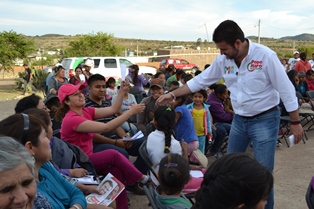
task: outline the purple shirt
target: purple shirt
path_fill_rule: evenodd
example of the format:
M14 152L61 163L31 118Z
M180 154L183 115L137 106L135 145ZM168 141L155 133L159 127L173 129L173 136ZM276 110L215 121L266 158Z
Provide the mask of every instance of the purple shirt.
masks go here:
M143 85L146 85L148 83L149 79L149 77L145 78L141 75L138 75L138 80L136 85L135 85L140 91L144 91Z
M231 123L233 116L231 113L227 113L224 109L223 101L218 98L217 97L213 91L209 96L208 99L207 103L210 105L210 111L213 119L213 123L222 122Z

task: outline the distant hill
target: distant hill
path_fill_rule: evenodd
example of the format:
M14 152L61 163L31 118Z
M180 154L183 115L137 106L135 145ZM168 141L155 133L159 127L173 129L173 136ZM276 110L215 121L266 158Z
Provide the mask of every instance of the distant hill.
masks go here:
M291 40L308 41L314 41L314 34L303 33L303 34L292 36L287 36L279 38L278 40ZM273 38L263 37L261 37L261 40L265 40L268 41L273 40L277 40ZM248 36L248 38L253 40L257 40L259 38L256 36Z
M293 36L288 36L280 38L280 39L289 40L296 40L309 41L313 41L314 39L314 34L312 34L304 33L299 35Z

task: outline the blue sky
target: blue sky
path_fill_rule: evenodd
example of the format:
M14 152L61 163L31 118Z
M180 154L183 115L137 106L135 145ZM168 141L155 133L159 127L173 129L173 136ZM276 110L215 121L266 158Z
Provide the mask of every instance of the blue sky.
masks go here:
M314 34L314 17L313 0L307 0L292 1L274 0L253 1L245 0L226 0L222 1L212 0L196 0L192 1L180 0L160 0L156 1L148 0L64 0L0 0L0 7L2 10L0 14L0 31L7 30L12 30L27 35L41 35L50 33L71 35L101 32L110 33L116 37L142 39L161 40L195 41L200 37L202 40L207 39L206 28L207 28L209 40L212 41L212 32L219 23L227 19L231 19L237 22L243 30L246 36L254 35L258 35L258 20L261 19L261 36L279 38L285 36L291 36L303 33L310 33Z

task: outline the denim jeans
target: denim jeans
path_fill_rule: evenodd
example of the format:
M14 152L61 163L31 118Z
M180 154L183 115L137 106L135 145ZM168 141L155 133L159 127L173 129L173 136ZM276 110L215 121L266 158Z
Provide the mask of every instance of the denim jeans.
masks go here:
M228 134L228 128L226 124L227 130L223 125L219 125L215 124L216 130L212 130L213 140L213 144L210 150L210 153L215 154L219 151L225 139L227 132ZM208 143L206 143L206 147L208 147ZM206 151L209 148L205 148Z
M253 151L255 159L261 164L267 168L271 172L273 172L276 146L277 139L279 128L280 116L280 112L278 108L277 110L255 117L247 118L236 115L234 116L229 137L228 144L227 153L246 152L250 143L253 142ZM272 209L274 205L274 194L273 189L267 200L267 204L265 209Z
M131 136L135 135L138 131L138 128L133 124L128 122L124 122L121 126L122 130L123 128L125 132L130 133L130 137Z
M27 89L27 85L30 85L31 87L34 92L37 92L37 90L34 85L33 85L31 81L27 82L28 81L24 80L24 86L23 93L24 95Z

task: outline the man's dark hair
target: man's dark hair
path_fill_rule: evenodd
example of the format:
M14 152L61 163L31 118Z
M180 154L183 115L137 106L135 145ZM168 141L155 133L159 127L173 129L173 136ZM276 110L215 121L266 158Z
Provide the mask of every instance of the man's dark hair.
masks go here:
M237 23L231 20L226 20L221 23L218 26L214 31L213 36L213 40L216 44L217 43L225 41L228 44L232 46L234 46L236 40L238 39L242 42L246 41L245 40L244 34L242 30L238 25Z
M179 82L177 81L172 81L171 80L170 85L173 85L179 87Z
M191 80L193 77L191 74L186 74L183 78L184 82L187 83L187 81Z
M307 77L312 75L313 73L314 75L314 71L312 70L308 70L306 73L306 75Z
M90 86L91 87L95 81L99 81L100 80L105 81L105 77L99 74L95 74L91 76L90 76L87 82L88 82L88 86Z

